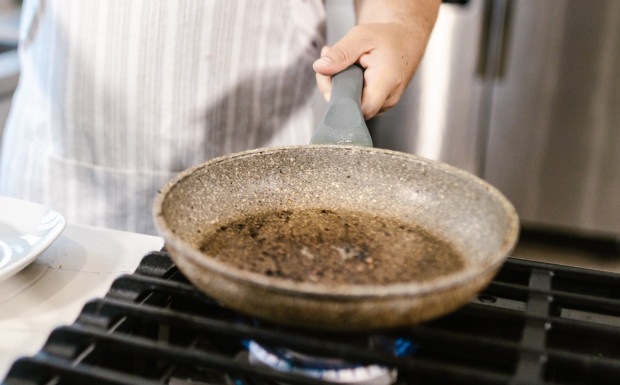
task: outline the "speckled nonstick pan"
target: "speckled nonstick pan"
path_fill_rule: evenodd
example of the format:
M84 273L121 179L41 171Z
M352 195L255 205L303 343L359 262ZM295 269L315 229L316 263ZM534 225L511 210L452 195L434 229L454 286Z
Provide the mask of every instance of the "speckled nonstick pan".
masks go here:
M355 331L389 328L419 323L445 314L465 304L490 282L517 242L519 223L514 207L493 187L476 177L453 167L409 154L363 146L310 144L311 145L259 149L217 158L183 172L161 189L154 202L154 219L173 260L191 282L223 305L252 316L295 327L336 331ZM387 216L415 224L448 241L464 258L464 266L456 271L427 280L384 284L357 284L296 281L237 268L200 250L205 231L218 228L232 219L273 209L295 210L307 208L349 209ZM337 134L335 139L341 142L351 141L352 136ZM358 105L361 86L354 88L354 103ZM341 96L334 90L329 107ZM395 257L406 258L408 254L401 251ZM360 119L350 118L353 125ZM339 112L352 110L346 106ZM374 234L367 234L370 243Z

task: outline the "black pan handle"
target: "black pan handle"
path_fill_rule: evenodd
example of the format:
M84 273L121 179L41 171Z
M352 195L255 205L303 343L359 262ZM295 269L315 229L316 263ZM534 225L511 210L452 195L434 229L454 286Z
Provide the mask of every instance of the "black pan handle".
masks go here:
M361 103L361 98L363 86L363 69L355 64L332 77L332 91L326 113L316 129L311 140L310 144L327 144L350 145L372 147L372 140L362 114Z

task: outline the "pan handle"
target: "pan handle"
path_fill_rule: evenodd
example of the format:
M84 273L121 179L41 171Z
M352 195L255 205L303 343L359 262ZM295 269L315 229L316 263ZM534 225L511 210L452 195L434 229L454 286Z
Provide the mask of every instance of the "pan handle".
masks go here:
M361 108L361 99L363 84L363 69L355 64L332 77L332 92L327 109L323 118L316 128L310 143L315 144L327 144L350 145L373 147L372 140L364 120Z

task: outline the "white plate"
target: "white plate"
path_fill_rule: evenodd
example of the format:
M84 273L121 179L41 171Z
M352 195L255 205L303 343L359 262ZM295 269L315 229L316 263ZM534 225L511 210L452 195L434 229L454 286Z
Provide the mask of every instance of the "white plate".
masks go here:
M4 280L18 272L33 261L56 240L65 228L65 220L62 215L41 205L26 201L5 197L0 197L0 281Z

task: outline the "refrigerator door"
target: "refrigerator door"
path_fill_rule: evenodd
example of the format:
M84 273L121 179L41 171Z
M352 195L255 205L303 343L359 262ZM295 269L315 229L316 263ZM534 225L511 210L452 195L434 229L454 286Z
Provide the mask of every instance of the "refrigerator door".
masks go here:
M620 237L620 69L620 0L583 1L579 0L513 0L510 17L509 42L506 52L505 71L495 80L490 111L488 147L483 177L503 191L515 205L525 226L616 237Z

